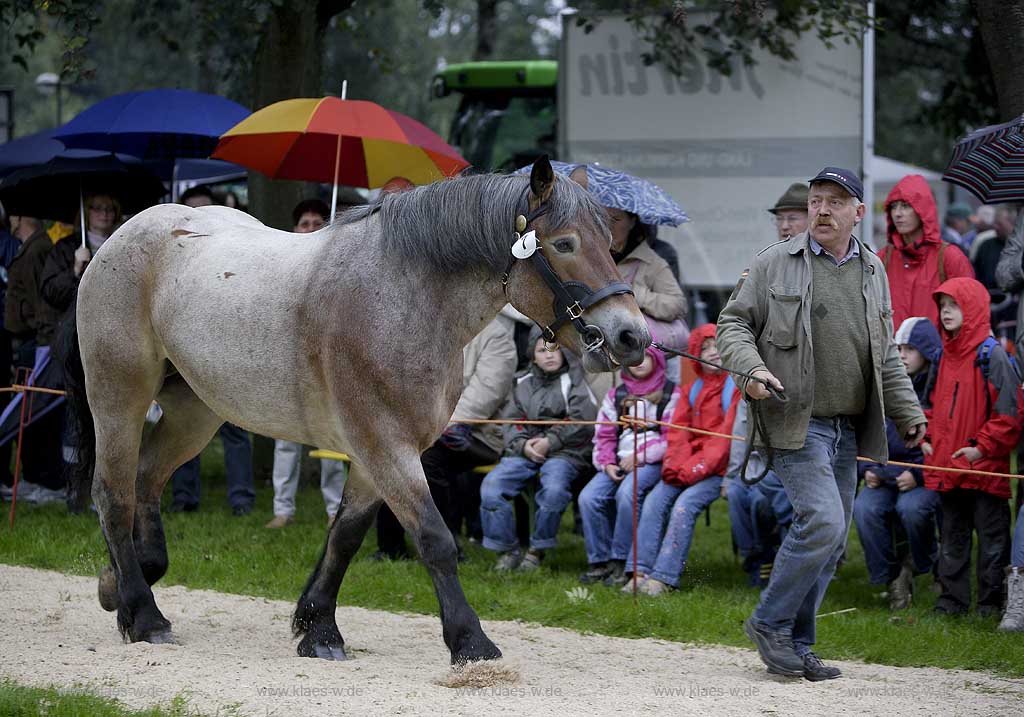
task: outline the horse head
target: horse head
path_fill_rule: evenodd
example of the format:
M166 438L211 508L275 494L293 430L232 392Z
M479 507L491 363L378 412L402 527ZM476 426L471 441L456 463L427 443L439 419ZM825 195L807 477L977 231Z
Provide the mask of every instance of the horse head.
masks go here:
M585 175L574 174L573 178L557 177L545 155L534 163L522 213L514 217L516 240L512 247L512 264L505 277L506 296L513 305L540 325L549 341L559 343L581 356L585 369L592 372L613 370L618 364L637 365L643 360L645 348L651 343L651 335L630 288L620 276L610 252L611 237L605 209L584 189Z

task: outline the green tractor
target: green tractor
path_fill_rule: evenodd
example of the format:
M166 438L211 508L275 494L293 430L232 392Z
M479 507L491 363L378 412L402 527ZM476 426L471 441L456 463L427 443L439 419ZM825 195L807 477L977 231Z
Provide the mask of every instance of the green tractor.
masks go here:
M559 63L553 61L497 61L452 64L433 78L433 95L439 98L458 92L462 97L451 126L449 141L473 166L481 170L508 172L528 164L545 152L552 158L557 158L557 114L556 89Z

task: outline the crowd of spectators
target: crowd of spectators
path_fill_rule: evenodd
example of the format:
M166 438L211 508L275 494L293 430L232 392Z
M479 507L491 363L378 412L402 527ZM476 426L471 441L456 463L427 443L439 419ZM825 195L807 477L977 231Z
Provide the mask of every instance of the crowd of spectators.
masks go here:
M494 552L495 570L536 571L556 546L563 513L574 503L589 565L580 582L632 589L634 575L642 592L654 597L679 589L700 516L719 497L727 501L734 545L752 586L764 586L795 515L782 484L758 450L747 452L748 405L730 373L696 362L683 365L650 348L642 364L607 375L584 375L575 357L546 342L532 322L508 306L464 350L464 390L449 425L421 458L431 494L460 547L471 540ZM937 612L1003 614L1001 629L1024 631L1024 512L1017 515L1013 537L1010 480L965 471L1009 472L1019 448L1024 407L1016 351L1024 327L1018 319L1024 282L1024 222L1011 206L979 209L953 203L940 226L934 198L924 179L912 174L898 183L886 199L887 240L878 252L889 280L896 344L930 426L922 448L908 448L891 421L888 432L890 465L862 463L853 514L871 582L884 587L892 610L906 609L919 582L938 591ZM9 216L0 238L5 284L1 357L13 372L42 371L59 317L72 306L77 283L87 264L122 220L115 196L86 196L85 237L74 231L55 242L43 222L33 217ZM631 213L610 207L611 252L657 337L675 341L711 364L720 363L714 323L688 330L686 297L673 249ZM21 445L24 471L18 498L32 504L64 500L63 462L74 458L62 433L62 408L34 420ZM227 423L219 431L224 447L229 502L236 517L251 513L255 498L251 436ZM280 529L292 522L303 446L277 440L273 465L273 515L266 528ZM808 185L795 182L770 209L781 242L807 231ZM169 510L192 513L200 508L199 456L174 473ZM377 559L409 558L402 527L385 506L376 520ZM343 462L323 460L319 481L329 524L341 504L347 471ZM328 222L328 208L317 199L296 206L292 231L315 232ZM184 194L182 203L199 207L217 201L206 187ZM972 535L977 535L977 598L971 601ZM10 496L9 451L0 458L5 495ZM691 427L711 434L669 429L654 420ZM466 421L493 418L507 421L501 428ZM620 415L637 419L628 426L611 424Z

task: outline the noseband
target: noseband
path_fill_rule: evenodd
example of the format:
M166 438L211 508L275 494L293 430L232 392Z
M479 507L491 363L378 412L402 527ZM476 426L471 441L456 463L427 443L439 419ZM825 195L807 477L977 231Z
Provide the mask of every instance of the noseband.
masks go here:
M582 282L562 281L544 255L542 242L537 236L535 250L529 251L527 255L513 253L502 279L502 286L508 299L507 286L511 270L518 258L528 258L552 293L554 320L547 326L543 327L542 337L550 343L556 343L556 333L565 323L571 323L581 337L584 350L591 352L599 350L605 343L603 331L595 325L586 323L582 318L587 309L614 295L634 294L629 284L619 281L610 283L596 291ZM517 214L515 221L515 236L517 245L525 238L532 223L550 210L546 201L531 210L527 210ZM527 187L520 203L521 207L527 201Z

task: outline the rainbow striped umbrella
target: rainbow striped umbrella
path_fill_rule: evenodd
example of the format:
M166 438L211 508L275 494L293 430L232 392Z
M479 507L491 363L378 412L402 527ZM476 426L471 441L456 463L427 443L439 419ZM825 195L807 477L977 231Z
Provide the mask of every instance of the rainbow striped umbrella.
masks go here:
M211 157L230 161L260 172L274 179L288 179L377 188L395 177L403 177L416 184L426 184L452 176L468 166L467 162L439 136L424 125L400 113L386 109L373 102L326 97L293 99L277 102L253 113L223 134Z
M1024 201L1024 116L1003 124L986 127L973 131L958 141L950 161L943 175L944 180L964 187L985 203L1019 202Z

